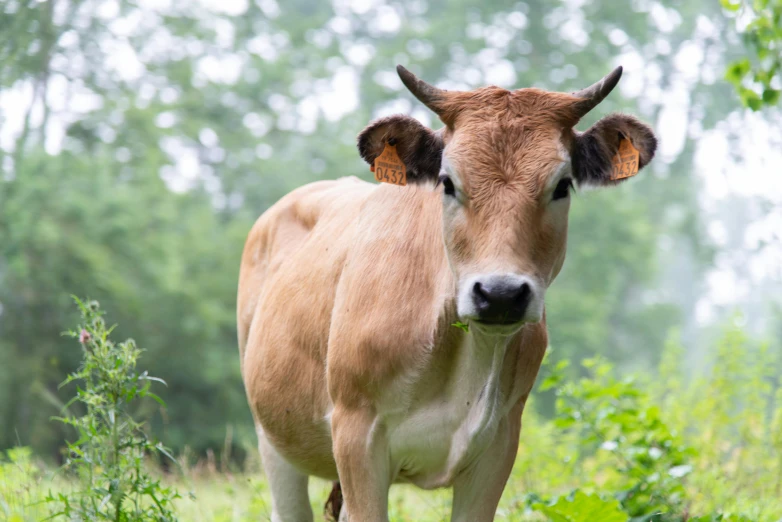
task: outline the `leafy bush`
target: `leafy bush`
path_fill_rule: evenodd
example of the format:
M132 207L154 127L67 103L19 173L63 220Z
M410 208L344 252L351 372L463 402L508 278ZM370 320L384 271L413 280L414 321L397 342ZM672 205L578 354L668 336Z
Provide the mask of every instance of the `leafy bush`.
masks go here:
M153 455L173 458L162 444L151 441L145 433L143 424L132 417L129 407L139 400L148 397L163 405L163 401L149 390L152 382L164 382L136 369L137 362L142 352L131 339L117 344L108 339L112 329L107 327L98 303L94 301L85 303L76 298L83 324L67 334L78 340L83 352L83 361L78 371L70 375L62 385L78 382L76 395L65 407L78 403L84 407L85 413L79 416L72 415L57 419L75 428L79 436L78 440L68 444L68 456L64 469L77 477L79 486L70 492L50 493L46 499L58 508L52 518L62 516L70 520L155 521L170 521L177 520L171 502L180 496L174 489L164 486L147 471L146 460Z
M530 436L529 445L558 456L546 463L546 481L561 489L570 487L572 493L543 502L534 494L527 494L525 506L555 521L581 521L577 514L603 509L612 514L618 507L629 522L678 521L719 522L780 521L782 502L778 500L782 482L782 390L779 377L782 354L774 352L768 344L753 345L739 327L728 327L715 344L711 368L698 379L687 379L681 368L683 348L673 339L666 344L659 373L645 380L631 377L618 378L611 364L598 358L583 361L584 378L566 377L568 363L564 360L552 368L545 366L548 376L540 383L541 390L556 389L556 416L553 422L541 422L534 413L526 416L544 440L529 431L522 435L522 446ZM540 463L541 457L526 458L523 447L519 457L523 470L530 460Z
M684 511L686 494L683 478L692 471L691 460L696 453L673 434L661 417L660 409L631 378L617 379L610 364L600 359L587 359L582 363L589 375L578 380L564 380L557 371L542 384L544 389L558 384L556 427L573 432L580 441L580 458L602 488L612 491L626 513L633 517L654 517L658 520L673 520L670 516ZM558 372L564 371L567 363L559 363ZM592 458L598 452L602 454L600 459Z

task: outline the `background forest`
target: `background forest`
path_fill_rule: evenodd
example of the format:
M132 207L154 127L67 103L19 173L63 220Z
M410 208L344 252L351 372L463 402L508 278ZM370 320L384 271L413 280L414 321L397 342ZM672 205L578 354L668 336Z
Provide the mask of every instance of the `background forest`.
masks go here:
M547 298L551 351L542 379L556 384L536 391L522 437L523 445L506 514L512 513L525 489L548 493L579 486L580 477L605 476L587 465L575 471L562 451L586 452L554 434L567 432L568 399L587 409L603 399L578 395L591 384L621 394L605 400L613 406L622 403L621 377L632 376L676 436L691 432L703 473L691 481L692 505L746 512L754 520L782 520L782 433L780 381L782 363L782 116L778 107L782 2L762 1L743 4L710 0L571 0L504 2L497 0L3 0L0 11L0 451L25 446L43 467L62 463L64 440L75 437L70 426L51 422L72 393L57 387L79 364L81 353L63 333L79 320L71 293L101 301L118 338L133 337L145 351L139 364L167 382L164 410L151 401L136 412L175 453L223 471L253 469L255 437L239 373L234 311L240 252L253 220L285 193L307 182L350 175L372 179L355 148L355 136L373 117L406 112L437 128L441 124L404 89L394 70L398 62L439 87L467 89L489 84L571 91L590 85L619 64L626 68L618 89L578 126L582 130L610 111L628 111L651 123L661 139L657 158L643 174L611 191L579 191L572 204L567 262ZM773 502L751 503L761 490L749 483L744 504L731 471L756 480L768 470L761 489ZM265 492L262 482L230 486L234 506ZM524 447L533 448L552 462L525 460ZM566 388L584 378L582 391Z

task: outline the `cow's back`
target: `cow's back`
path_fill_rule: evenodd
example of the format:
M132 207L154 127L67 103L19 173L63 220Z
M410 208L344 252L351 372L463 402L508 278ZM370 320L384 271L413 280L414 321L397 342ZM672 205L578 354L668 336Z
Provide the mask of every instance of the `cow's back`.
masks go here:
M307 462L311 474L336 477L326 416L330 407L325 381L326 350L335 293L363 201L375 186L352 177L338 180L318 182L299 188L283 198L260 217L249 234L242 258L237 302L238 334L243 378L253 415L263 425L265 434L279 448L290 448L295 454L285 455L293 461Z

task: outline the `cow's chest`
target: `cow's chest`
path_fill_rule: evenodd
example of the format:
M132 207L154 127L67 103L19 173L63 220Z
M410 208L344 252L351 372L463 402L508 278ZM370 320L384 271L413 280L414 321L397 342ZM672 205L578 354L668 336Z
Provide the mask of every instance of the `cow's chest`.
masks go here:
M411 397L406 410L388 415L387 420L392 463L398 471L398 480L412 482L423 488L433 488L451 485L456 475L482 454L493 442L501 421L507 412L512 393L510 372L505 360L505 346L493 343L476 345L468 339L460 349L457 358L447 375L440 375L433 379L430 385L441 387L437 393L426 393L426 399Z

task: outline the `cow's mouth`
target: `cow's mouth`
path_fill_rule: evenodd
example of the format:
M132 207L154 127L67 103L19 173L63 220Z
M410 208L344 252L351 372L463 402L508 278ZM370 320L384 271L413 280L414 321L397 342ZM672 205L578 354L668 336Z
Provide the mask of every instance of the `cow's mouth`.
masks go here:
M476 319L475 322L481 325L486 326L511 326L521 324L522 321L518 318L513 318L511 319Z
M512 335L521 329L526 322L520 319L512 320L479 319L475 318L470 320L471 325L473 325L475 330L483 334L496 335Z

